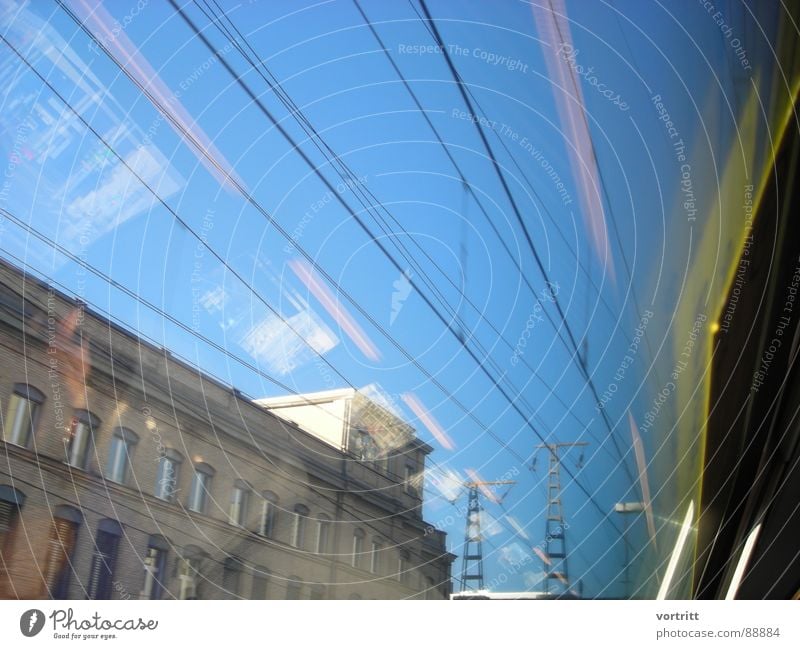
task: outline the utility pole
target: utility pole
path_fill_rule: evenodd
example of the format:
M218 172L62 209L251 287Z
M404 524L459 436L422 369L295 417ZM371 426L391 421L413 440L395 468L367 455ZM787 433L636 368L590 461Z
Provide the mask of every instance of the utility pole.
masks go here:
M630 514L641 514L645 508L643 502L627 502L615 504L615 511L625 516L625 525L623 529L624 562L623 571L623 585L625 598L630 598L630 570L629 537L631 525L630 518Z
M549 458L548 467L547 502L545 533L545 589L547 593L553 593L552 587L555 583L562 585L561 594L568 591L570 583L568 571L567 550L565 535L565 526L561 496L562 491L560 479L561 460L559 456L559 451L564 448L588 446L588 442L570 442L564 443L541 444L536 447L537 451L541 449L547 449Z
M480 503L479 490L483 489L486 493L498 503L500 499L495 498L484 488L494 485L513 485L517 481L470 481L463 484L469 490L468 505L466 520L464 546L462 563L461 592L469 590L482 590L484 586L483 563L481 519L482 508ZM468 588L467 584L477 582L476 586Z

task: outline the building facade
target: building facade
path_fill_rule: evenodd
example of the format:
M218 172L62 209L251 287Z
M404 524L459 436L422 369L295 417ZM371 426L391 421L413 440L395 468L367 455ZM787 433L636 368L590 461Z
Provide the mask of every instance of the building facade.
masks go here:
M193 599L447 599L453 556L446 551L445 535L422 520L422 477L430 447L415 438L413 429L380 404L353 390L253 401L164 350L143 341L42 282L0 262L0 413L2 417L0 484L0 598Z

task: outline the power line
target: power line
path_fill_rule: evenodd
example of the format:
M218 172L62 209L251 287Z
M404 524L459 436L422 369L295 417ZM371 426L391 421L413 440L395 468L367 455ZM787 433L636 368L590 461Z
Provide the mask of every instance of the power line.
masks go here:
M27 60L21 53L0 34L0 38L70 110L123 164L173 216L190 233L199 241L245 286L251 289L256 297L279 318L285 321L267 302L244 281L240 274L230 268L226 262L193 230L158 195L130 166L109 144L63 97ZM363 309L359 304L342 289L343 294L378 328L383 332L386 337L424 373L428 376L432 383L449 396L454 403L504 448L521 461L522 457L477 418L473 412L465 407L455 396L451 394L414 359L377 323ZM116 59L96 37L81 24L70 10L59 1L60 6L115 63L171 122L175 123L174 118L152 96ZM544 439L504 388L492 376L471 350L465 347L466 350L515 411L522 417L528 427L544 442ZM233 178L229 180L255 208L266 217L287 240L291 238L288 235L250 195ZM276 125L289 140L293 142L290 137L274 119L263 105L246 85L238 78L225 60L220 60L224 67L233 75L248 94ZM213 52L213 48L208 41L185 15L181 14L202 42ZM603 514L604 511L589 492L570 474L570 475L596 508ZM425 295L421 293L422 297L452 333L452 329L443 317ZM377 240L376 243L392 262L399 268L396 261ZM320 356L325 363L339 376L347 382L344 376L324 358ZM179 123L174 125L191 141L191 137ZM199 146L200 150L213 164L217 164L203 148ZM354 216L361 226L369 233L368 229L354 213ZM321 180L332 190L329 181L320 175ZM336 285L323 269L319 269L329 281ZM310 162L305 154L299 149L300 154L309 165ZM313 263L313 261L303 249L299 247L297 248ZM304 340L292 327L288 325L300 339ZM337 192L333 191L335 197L341 200ZM616 525L611 524L616 530Z
M351 189L362 206L367 212L371 213L381 229L389 237L397 237L396 233L390 232L379 214L373 213L376 207L381 209L403 230L402 226L386 207L376 198L372 192L358 181L356 175L325 141L284 89L246 38L238 29L230 17L225 16L232 29L253 54L255 62L239 45L236 36L226 27L208 3L204 1L208 11L195 2L203 14L225 35L268 86L280 99L283 104L298 121L306 134L320 152L337 172L345 185ZM455 309L448 303L436 286L432 283L401 242L395 241L396 245L402 248L400 254L419 274L425 283L429 287L462 330L467 329L466 325ZM524 358L520 357L522 362L556 399L564 407L567 414L574 418L607 453L607 447L592 433L588 425L580 419L574 411ZM503 335L480 311L476 305L452 281L439 265L416 240L413 236L406 234L412 241L455 288L506 345L513 351L513 347ZM478 349L497 372L502 374L502 370L475 336L471 337ZM529 410L535 410L522 395L522 391L516 388L507 377L503 377L514 391L519 394L519 398ZM450 157L465 187L470 187L457 163ZM494 226L483 205L479 203L489 223ZM518 266L522 277L533 293L534 290ZM216 0L212 0L223 16L225 15ZM360 196L359 192L366 192L372 200ZM439 137L439 141L449 157L449 152ZM557 333L561 337L561 332L550 319ZM255 61L260 64L269 79L261 71ZM461 344L466 345L466 340L460 339ZM495 228L498 238L505 244ZM416 103L427 119L423 109ZM435 127L427 121L436 133ZM337 163L342 169L337 169ZM513 260L513 255L508 251Z

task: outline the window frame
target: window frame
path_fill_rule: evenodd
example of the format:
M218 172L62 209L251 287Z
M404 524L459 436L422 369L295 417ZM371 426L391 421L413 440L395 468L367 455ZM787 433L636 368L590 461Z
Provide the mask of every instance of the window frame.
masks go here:
M216 471L211 466L204 462L198 462L193 465L194 472L187 502L187 509L195 513L206 514L207 510L211 484ZM196 497L201 500L199 507L196 502Z
M179 490L177 487L179 479L180 471L183 461L183 456L172 448L168 448L159 458L159 464L156 476L156 487L154 491L154 496L160 500L167 502L175 502L177 494ZM164 474L168 470L164 467L169 467L174 476L171 482Z
M293 520L291 537L290 541L293 548L303 549L305 544L306 529L310 511L308 507L301 503L297 503L293 509Z
M127 484L128 475L132 464L131 460L133 448L138 444L139 436L133 431L124 427L118 427L113 430L106 470L106 479L121 485Z
M24 383L15 383L6 408L4 421L7 423L2 432L2 439L6 442L22 448L29 448L34 437L41 411L41 407L45 400L45 395L32 385ZM28 411L27 424L21 420L24 415L26 407ZM8 421L14 420L10 428L10 434L6 438L6 432L8 428ZM27 428L22 439L23 431ZM12 414L12 407L15 403Z
M89 452L101 423L100 419L88 410L82 409L76 409L73 414L68 435L65 439L66 463L73 468L84 471L88 470Z

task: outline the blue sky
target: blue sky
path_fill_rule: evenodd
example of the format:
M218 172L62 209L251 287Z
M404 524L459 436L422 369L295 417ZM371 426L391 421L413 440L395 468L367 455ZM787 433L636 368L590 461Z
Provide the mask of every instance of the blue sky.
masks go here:
M390 225L400 236L379 238L397 257L400 239L420 266L408 275L428 295L427 277L464 321L519 405L549 441L590 440L579 480L605 512L619 500L640 499L626 413L641 418L674 364L674 339L686 336L674 320L685 269L693 259L697 239L718 216L711 212L716 166L735 144L732 118L750 90L750 77L733 57L729 42L701 5L682 2L674 19L658 3L567 3L576 63L588 68L630 106L623 112L586 80L580 84L607 194L603 199L616 280L609 277L590 242L553 89L531 7L525 2L473 3L432 2L430 8L457 67L500 136L486 131L576 337L588 337L588 365L600 394L613 382L618 390L607 409L629 470L624 470L580 372L550 324L530 318L539 311L516 266L542 297L545 285L441 54L422 51L434 43L409 3L364 2L365 10L517 261L506 254L351 2L318 3L256 2L222 5L317 131L398 221ZM434 449L433 461L463 477L468 468L491 480L513 471L518 481L502 508L486 505L496 522L485 550L487 582L507 573L500 590L539 589L542 565L530 549L544 539L544 470L532 473L454 404L454 396L521 457L530 458L539 439L440 321L273 125L167 3L109 4L106 9L127 38L189 117L192 132L207 140L254 198L332 279L444 387L442 392L342 295L338 298L369 342L359 344L291 269L300 256L257 209L218 175L56 4L8 4L2 9L1 32L158 193L250 286L241 284L169 214L5 45L0 71L3 82L0 143L9 184L1 206L165 311L300 392L344 386L344 380L320 371L319 353L354 386L380 385ZM254 397L278 395L274 385L203 344L100 280L80 276L78 267L5 220L0 237L2 254L23 259L35 272L55 279L103 310ZM619 595L620 536L565 475L564 505L569 522L570 573L590 594ZM380 231L273 93L194 5L186 10L213 43L373 232ZM681 169L651 98L660 93L688 148L701 210L690 229L679 202ZM463 518L431 482L425 517L445 527L456 555L463 538ZM643 341L624 380L613 380L642 314L655 300L655 317L646 329L654 358ZM455 449L444 448L399 398L413 391L453 440ZM662 468L674 465L676 451L665 430L655 427L643 442ZM766 48L736 11L729 21L748 45L754 67ZM560 175L574 202L565 203L532 146ZM251 287L311 342L305 345L255 296ZM669 488L659 514L668 521L679 498ZM528 327L520 364L497 332L515 346ZM646 545L642 521L631 530L637 547ZM535 197L499 140L503 140L539 197ZM764 30L774 30L769 9L759 8ZM508 571L508 557L527 557L519 571ZM559 322L552 300L543 298L541 307ZM573 255L577 254L599 291L590 286ZM564 465L577 473L577 457L570 453ZM610 232L612 213L620 239ZM478 309L462 302L461 290Z

